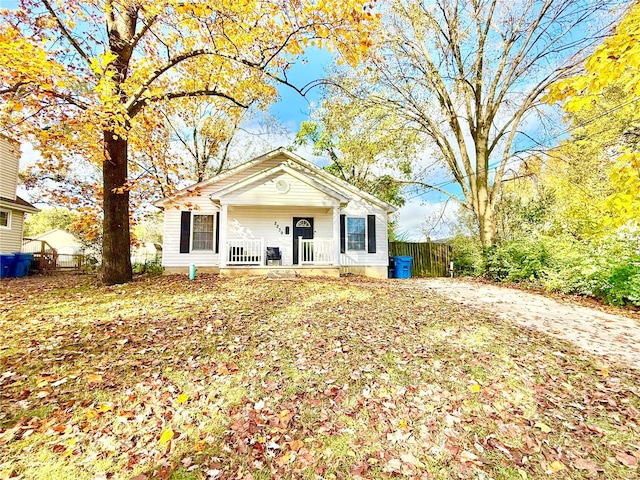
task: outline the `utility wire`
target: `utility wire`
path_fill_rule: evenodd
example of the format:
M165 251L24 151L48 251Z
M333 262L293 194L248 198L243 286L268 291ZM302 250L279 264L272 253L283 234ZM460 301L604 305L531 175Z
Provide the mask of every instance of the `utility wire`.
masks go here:
M554 136L548 138L548 140L552 140L557 139L566 134L590 124L600 119L605 118L611 114L625 107L640 101L640 95L624 103L617 105L602 113L580 123L564 130L564 131ZM459 183L457 179L452 179L427 187L423 187L429 189L442 188L451 184ZM425 191L411 196L407 198L406 201L410 201L425 194ZM488 171L500 164L500 160L488 165ZM419 180L421 176L425 174L426 167L420 173L416 180ZM468 174L462 176L461 179L466 179L472 176ZM599 133L601 133L612 130L612 128ZM543 145L538 143L538 145L543 146Z

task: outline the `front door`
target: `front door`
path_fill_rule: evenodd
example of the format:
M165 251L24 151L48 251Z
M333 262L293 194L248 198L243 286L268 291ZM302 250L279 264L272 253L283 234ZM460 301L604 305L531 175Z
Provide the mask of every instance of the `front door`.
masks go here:
M293 264L296 265L299 263L299 237L306 239L313 239L313 234L314 230L313 225L313 217L293 217Z

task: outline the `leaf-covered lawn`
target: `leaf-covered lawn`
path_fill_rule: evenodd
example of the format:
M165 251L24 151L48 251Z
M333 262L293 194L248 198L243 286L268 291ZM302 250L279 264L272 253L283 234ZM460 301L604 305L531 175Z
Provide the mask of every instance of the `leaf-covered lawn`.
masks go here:
M488 478L501 479L580 478L631 478L639 475L640 441L639 372L612 366L552 338L505 323L419 290L403 288L407 282L377 282L360 279L273 281L258 279L221 279L204 275L193 281L178 276L141 279L124 286L103 287L93 277L71 276L0 281L0 478L45 479L165 478L178 479L250 478Z

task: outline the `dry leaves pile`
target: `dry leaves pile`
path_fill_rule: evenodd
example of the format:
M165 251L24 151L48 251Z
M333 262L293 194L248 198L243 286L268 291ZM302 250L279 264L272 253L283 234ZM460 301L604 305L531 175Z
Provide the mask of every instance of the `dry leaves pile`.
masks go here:
M511 326L420 291L397 288L397 284L359 279L282 281L255 279L226 280L203 276L192 282L183 277L144 278L124 286L102 287L90 277L26 278L0 284L0 479L76 479L377 478L630 478L640 474L640 403L637 372L607 364L551 338Z

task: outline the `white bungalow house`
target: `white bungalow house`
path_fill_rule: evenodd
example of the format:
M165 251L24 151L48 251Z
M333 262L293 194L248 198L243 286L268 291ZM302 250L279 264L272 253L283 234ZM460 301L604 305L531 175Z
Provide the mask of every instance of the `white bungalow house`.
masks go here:
M337 275L348 272L381 278L387 278L388 254L387 216L397 208L334 176L286 149L280 148L236 167L212 178L179 191L175 196L156 202L156 206L164 210L163 263L166 273L186 273L192 264L201 272L211 272L226 276L245 274L264 274L273 271L304 275Z

